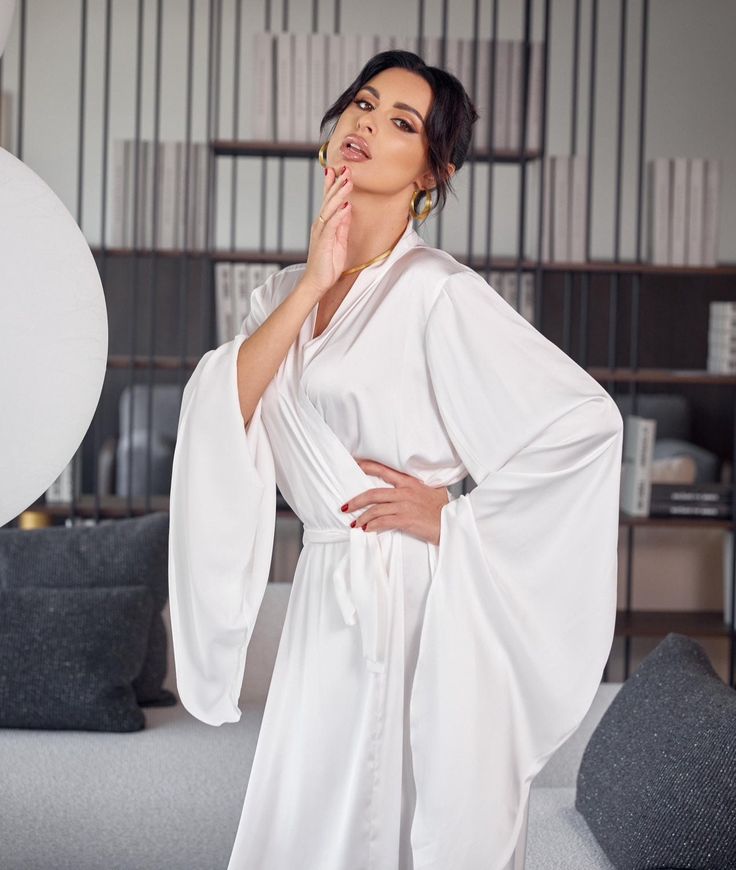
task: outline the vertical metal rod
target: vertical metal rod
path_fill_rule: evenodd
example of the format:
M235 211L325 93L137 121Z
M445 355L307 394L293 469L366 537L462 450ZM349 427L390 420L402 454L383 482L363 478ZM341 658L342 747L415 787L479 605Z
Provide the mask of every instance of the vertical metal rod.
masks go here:
M139 0L138 6L136 59L135 139L134 166L134 185L133 208L134 222L132 264L133 279L131 288L133 303L130 324L130 341L128 431L127 500L126 510L129 517L133 515L132 498L132 467L134 455L133 448L134 395L135 373L136 328L138 321L138 289L140 265L140 240L139 236L140 214L138 201L139 193L145 188L141 182L139 169L140 163L142 92L143 13L143 0Z
M261 164L259 176L260 190L260 194L259 251L265 251L266 234L267 190L267 181L269 166L267 157L264 154L261 158ZM266 0L264 11L265 20L264 29L266 33L271 33L271 0ZM272 65L272 82L276 83L277 70L274 52L273 35L270 44L270 50L269 54Z
M212 229L213 219L213 189L215 185L215 162L211 144L214 137L214 102L215 58L215 29L217 0L208 0L208 37L206 131L205 138L207 145L207 194L205 208L205 250L214 256L214 241ZM210 267L206 270L205 293L202 302L204 309L202 320L203 346L209 348L211 341L211 328L212 318L211 313L215 304L214 297L214 264L210 258Z
M441 49L441 59L440 66L446 70L446 44L448 36L448 8L449 0L442 0L442 26ZM435 215L436 219L435 227L436 229L436 246L441 247L442 243L443 213L441 212Z
M19 42L18 73L18 115L17 144L16 155L19 160L23 160L23 140L24 118L25 90L26 46L27 24L27 0L21 0L20 5Z
M498 26L498 0L493 0L492 13L491 39L489 69L489 82L488 86L489 102L487 118L488 128L487 132L489 157L488 164L488 185L486 201L486 244L485 259L483 265L484 270L488 272L491 268L493 242L492 238L493 224L493 201L495 169L494 160L496 155L495 142L495 117L496 65Z
M232 139L239 140L240 79L241 32L242 20L242 0L235 0L235 8L233 80L233 108ZM239 163L236 154L231 157L231 193L230 197L231 205L230 228L230 250L234 251L236 247L237 207L237 187L238 167Z
M76 218L78 226L82 229L83 224L84 144L86 97L86 65L87 43L87 0L81 0L80 47L78 122L77 182L76 199ZM71 478L71 498L69 510L69 521L72 526L76 518L77 490L77 470L85 449L81 446L75 452L70 462Z
M520 159L519 198L520 205L517 232L517 259L515 271L516 279L516 310L520 311L522 292L522 262L524 255L526 232L526 197L528 161L527 156L527 129L529 86L529 71L531 52L530 44L531 38L532 14L532 7L531 0L525 0L523 13L522 74L520 149L519 155ZM541 329L541 320L538 324Z
M106 0L105 9L104 71L103 84L103 125L101 147L101 200L100 259L99 270L103 291L107 285L107 264L108 266L106 224L109 133L110 105L111 10L111 0ZM103 384L93 429L94 483L94 524L99 523L101 516L101 503L100 484L98 472L98 460L101 449L101 431L104 421L105 385Z
M180 354L177 383L180 393L180 405L183 394L185 374L188 374L186 363L188 312L188 297L189 283L192 261L190 254L189 227L189 214L190 174L192 150L193 78L193 55L195 20L194 11L194 0L189 0L187 32L187 74L186 97L186 123L184 153L184 187L181 249L179 261L179 320ZM212 263L205 259L207 274L212 270ZM207 290L206 285L203 292Z
M162 0L156 0L155 92L154 97L153 189L152 194L152 247L151 280L149 288L149 352L147 376L147 412L146 443L145 499L144 512L148 514L151 510L152 482L152 444L154 403L153 402L156 348L156 307L158 287L159 246L158 231L159 183L159 170L161 103L161 83L162 27Z
M544 8L542 74L541 112L540 125L539 180L537 212L537 252L535 268L535 321L541 329L542 319L542 306L544 286L543 253L544 209L544 195L546 164L547 132L547 102L549 71L549 38L551 22L551 5L550 0L545 0Z
M473 253L475 197L475 187L477 139L477 129L470 154L469 167L470 174L469 187L469 205L468 239L466 257L466 263L472 263ZM478 46L480 26L480 7L479 0L474 0L473 17L472 60L471 82L463 85L469 84L473 97L473 101L475 104L478 86Z

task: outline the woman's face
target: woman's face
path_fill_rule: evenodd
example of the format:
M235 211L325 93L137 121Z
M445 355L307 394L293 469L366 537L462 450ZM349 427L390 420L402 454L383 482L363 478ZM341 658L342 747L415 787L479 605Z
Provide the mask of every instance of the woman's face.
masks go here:
M414 189L434 186L434 180L428 169L428 142L423 122L430 109L433 95L430 85L419 75L401 68L391 68L382 71L367 82L356 94L354 100L342 113L328 144L327 163L338 171L344 163L350 166L354 190L393 195L405 190L407 202ZM366 160L353 160L341 150L345 137L351 134L363 138L370 158Z

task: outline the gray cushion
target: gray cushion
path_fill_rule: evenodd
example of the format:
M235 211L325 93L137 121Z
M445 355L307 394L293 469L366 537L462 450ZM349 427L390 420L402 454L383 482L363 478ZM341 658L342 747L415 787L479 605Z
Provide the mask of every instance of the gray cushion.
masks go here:
M75 586L102 587L144 585L150 590L154 603L154 610L149 628L147 652L143 666L133 685L139 705L169 705L177 703L175 696L162 686L167 670L167 637L161 613L168 599L168 512L156 512L144 516L114 520L104 520L95 526L64 527L60 526L30 530L14 529L0 529L0 589L14 589L39 586L61 588Z
M55 588L32 587L0 590L0 726L8 728L65 729L100 731L137 731L145 726L144 715L136 700L131 681L139 674L145 657L154 600L146 586L105 588Z
M615 868L723 868L736 866L736 691L725 684L713 669L704 648L692 638L671 632L643 661L618 692L586 746L577 776L576 808L582 815Z

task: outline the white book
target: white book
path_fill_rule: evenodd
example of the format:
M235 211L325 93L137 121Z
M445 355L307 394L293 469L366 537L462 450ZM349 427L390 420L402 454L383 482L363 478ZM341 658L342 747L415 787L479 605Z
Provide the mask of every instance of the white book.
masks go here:
M377 52L377 38L376 34L362 33L358 35L358 57L359 61L356 76L364 66ZM414 51L414 49L407 46L413 41L410 37L404 37L404 49Z
M126 214L125 184L126 180L125 165L125 158L126 140L115 139L112 144L111 166L112 170L111 199L112 209L111 208L110 247L125 247L124 233Z
M657 157L649 161L647 173L648 183L648 259L651 264L668 265L670 260L671 160L665 157Z
M487 150L489 141L488 134L489 129L488 118L490 110L490 40L479 40L477 62L477 75L474 102L479 116L474 128L474 142L476 150Z
M173 150L174 158L174 194L172 214L173 227L172 229L173 245L175 249L180 250L184 247L184 239L181 233L184 185L184 170L183 163L185 142L179 141L175 141Z
M392 49L392 39L390 35L384 32L376 35L376 53L378 53Z
M459 38L460 48L460 74L459 78L468 94L472 96L474 89L474 59L473 55L474 51L474 42L473 38ZM476 69L477 67L477 57L476 59Z
M689 186L688 233L686 257L686 264L693 266L702 265L703 259L703 245L705 180L704 173L705 167L703 158L690 158Z
M705 168L704 227L703 232L703 264L707 266L717 266L718 239L720 220L719 209L720 203L721 168L720 159L706 159Z
M292 133L295 141L307 141L309 137L309 78L311 70L310 66L309 49L310 34L305 32L294 32L293 37L293 126Z
M125 177L124 198L123 230L122 247L132 249L134 242L135 217L134 212L134 190L135 186L134 179L135 144L133 140L126 140L124 147L124 173Z
M716 300L709 303L709 311L712 316L731 315L736 313L736 302L728 300Z
M724 359L736 359L736 335L728 336L709 336L708 347L709 352Z
M689 159L684 157L675 157L673 161L673 176L671 218L671 242L670 263L683 266L686 262L686 242L688 231L688 211Z
M570 222L571 226L570 243L570 262L584 262L586 258L586 247L588 222L587 207L587 174L588 170L587 155L576 155L570 159L572 169Z
M441 48L442 38L439 36L429 36L425 35L423 39L423 43L421 55L423 59L428 66L441 67ZM380 43L380 35L378 38Z
M144 248L146 243L145 188L146 166L148 154L145 141L132 141L132 153L133 172L136 179L132 202L134 218L131 243L134 248Z
M309 99L310 109L310 124L307 137L308 141L317 142L321 145L320 122L329 105L326 85L327 81L327 35L323 33L310 33Z
M494 128L493 141L495 149L507 149L509 140L508 122L509 114L510 68L510 42L505 40L497 40L496 45L496 71L494 91Z
M73 491L78 497L81 490L81 480L82 464L81 457L76 454L65 467L60 474L51 484L45 492L45 503L51 503L68 504L72 502Z
M536 151L541 149L542 96L543 84L543 42L535 41L530 44L530 64L529 85L527 109L527 146L530 151Z
M358 34L350 33L344 33L339 35L343 44L341 54L342 64L340 82L345 83L345 86L356 78L362 66L359 57L359 51L360 47Z
M446 42L445 70L459 79L462 74L463 40L459 38L448 36Z
M621 476L620 505L623 512L632 516L648 516L651 502L651 470L656 432L656 420L629 414L625 420Z
M522 272L521 283L521 298L520 313L533 325L535 325L535 276L533 272Z
M161 164L159 168L159 176L161 180L161 194L159 204L160 228L158 242L159 248L170 251L176 247L175 229L176 225L175 218L177 191L177 141L165 141L160 143L161 147Z
M236 331L242 331L241 327L244 320L249 312L250 308L251 277L249 264L245 263L232 263L232 270L233 294L233 306L234 310L233 319L233 325Z
M232 339L235 335L234 320L232 265L230 262L216 262L215 267L215 304L217 339L218 346Z
M732 374L736 373L736 360L727 359L716 353L709 351L707 360L706 369L709 373L724 374Z
M252 38L252 62L251 75L253 79L253 120L252 135L253 139L271 141L275 139L275 75L274 71L275 57L275 47L274 34L270 32L256 32Z
M156 195L157 185L156 171L158 168L156 158L158 147L157 143L150 141L145 141L147 155L145 179L145 195L144 199L145 203L144 211L146 223L145 242L145 247L151 251L154 247L155 243L154 236L154 196Z
M13 151L13 126L12 103L12 92L6 90L0 93L0 147L12 153Z
M210 231L209 225L212 220L209 201L210 185L209 177L213 167L210 166L211 156L206 142L196 142L195 147L195 161L197 165L197 172L196 176L197 186L190 198L196 205L195 220L192 225L195 231L194 240L195 250L204 250L208 247Z
M509 95L508 138L507 147L513 151L521 151L521 125L523 90L522 86L524 45L521 41L516 40L509 43Z
M512 271L501 273L501 279L499 291L506 302L517 311L518 309L518 285L516 277L516 273Z
M280 142L293 141L293 102L292 97L294 86L293 68L294 34L286 31L281 31L274 34L276 53L277 80L276 85L276 140Z
M553 208L554 212L552 241L554 262L569 262L569 215L570 211L569 202L569 173L570 161L568 155L558 155L555 159Z
M327 59L327 105L331 105L338 97L342 91L342 55L343 41L340 34L332 33L326 34L328 46Z

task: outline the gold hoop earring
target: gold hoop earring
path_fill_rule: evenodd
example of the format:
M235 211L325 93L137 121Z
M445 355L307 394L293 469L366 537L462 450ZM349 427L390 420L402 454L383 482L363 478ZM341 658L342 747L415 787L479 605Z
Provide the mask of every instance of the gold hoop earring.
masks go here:
M418 220L421 223L427 218L432 208L431 190L427 189L418 189L412 196L410 204L410 213L414 219ZM416 208L417 199L421 194L425 194L426 197L424 206L421 213L417 213Z
M327 146L330 140L327 140L320 148L318 152L318 156L319 162L322 167L327 167Z

